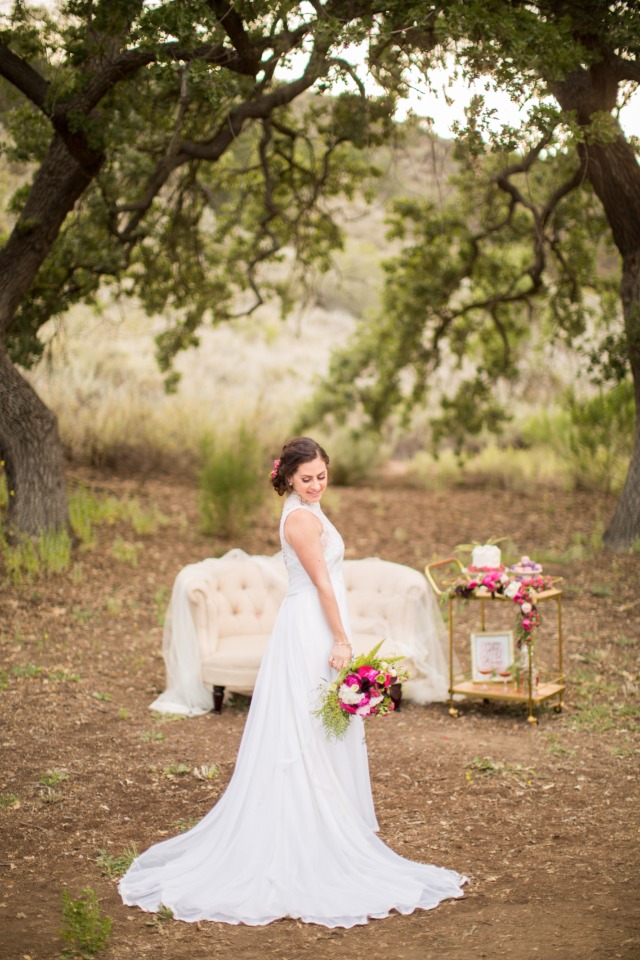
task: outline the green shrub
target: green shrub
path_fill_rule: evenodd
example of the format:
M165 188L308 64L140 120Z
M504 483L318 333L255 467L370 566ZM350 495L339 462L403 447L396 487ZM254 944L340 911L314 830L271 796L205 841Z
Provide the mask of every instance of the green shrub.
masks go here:
M200 513L203 532L227 538L242 532L254 516L264 499L266 491L265 472L265 453L256 435L243 423L236 432L218 436L208 436L201 444L201 464L199 472Z
M63 925L60 931L61 938L70 946L64 951L63 956L89 958L106 946L113 921L109 916L102 917L96 893L90 888L85 888L79 899L73 900L68 891L64 890L62 894L63 910Z
M632 448L635 420L633 388L630 381L624 381L608 391L600 390L596 395L586 399L578 397L573 387L567 391L561 408L545 411L528 421L522 432L524 442L535 447L546 446L554 451L567 467L574 487L578 489L598 489L608 492L619 492L625 480Z
M352 486L372 479L384 458L385 452L382 441L378 436L343 427L335 430L326 441L320 440L322 446L326 448L330 458L330 479L332 484L339 486Z

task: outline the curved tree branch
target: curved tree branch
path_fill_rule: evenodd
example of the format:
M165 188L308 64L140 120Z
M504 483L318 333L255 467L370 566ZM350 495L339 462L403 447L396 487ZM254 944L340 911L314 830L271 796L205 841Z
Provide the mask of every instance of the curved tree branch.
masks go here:
M20 57L4 44L0 44L0 76L2 76L25 96L37 107L47 114L46 102L49 83L27 61Z

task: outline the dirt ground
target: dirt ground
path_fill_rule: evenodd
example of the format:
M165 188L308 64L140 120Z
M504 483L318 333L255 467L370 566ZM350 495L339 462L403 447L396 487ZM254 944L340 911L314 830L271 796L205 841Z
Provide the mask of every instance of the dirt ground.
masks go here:
M147 706L164 685L160 624L175 575L183 565L237 546L267 554L277 549L277 504L267 507L255 528L232 543L207 539L198 530L196 489L176 481L82 474L96 492L135 497L160 509L167 520L143 536L124 523L98 527L95 544L78 552L70 572L18 588L4 587L0 599L1 688L0 847L0 957L4 960L50 960L61 953L62 890L77 898L86 887L96 890L102 911L114 919L103 960L147 957L157 960L347 958L358 956L412 960L484 958L587 960L640 957L638 845L640 586L640 557L618 557L589 547L593 530L610 515L612 501L594 495L542 493L534 500L496 489L427 492L372 488L331 490L325 509L342 531L351 557L377 555L422 569L430 559L449 555L457 543L508 535L521 552L543 559L546 571L564 576L565 658L569 684L564 712L541 709L539 726L528 725L522 706L464 702L458 720L450 717L445 704L405 705L399 714L368 725L370 767L382 838L404 856L457 869L471 878L464 899L406 917L396 915L345 932L284 920L263 928L175 922L122 906L105 864L135 843L139 851L197 821L222 793L231 775L246 716L242 704L226 707L222 715L172 721L152 715ZM463 659L472 623L469 603L457 615L459 656ZM548 616L539 642L542 660L553 652ZM212 780L196 778L192 768L215 763L221 772Z

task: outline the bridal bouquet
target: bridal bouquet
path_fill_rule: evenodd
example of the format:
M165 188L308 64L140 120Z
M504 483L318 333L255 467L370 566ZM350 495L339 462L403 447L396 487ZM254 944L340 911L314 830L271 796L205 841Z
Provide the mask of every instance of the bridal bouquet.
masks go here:
M396 706L391 698L391 686L406 680L408 675L394 666L403 657L396 657L384 659L376 657L383 640L367 654L363 654L354 659L338 675L334 681L323 686L320 693L319 705L314 714L321 718L328 738L341 739L346 734L352 715L364 717L388 715Z

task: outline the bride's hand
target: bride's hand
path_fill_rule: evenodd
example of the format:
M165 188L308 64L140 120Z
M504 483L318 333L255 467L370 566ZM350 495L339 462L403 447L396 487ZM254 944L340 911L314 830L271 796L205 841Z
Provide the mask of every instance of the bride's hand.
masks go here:
M335 641L328 661L330 666L339 671L348 665L352 658L353 652L350 644L345 641Z

